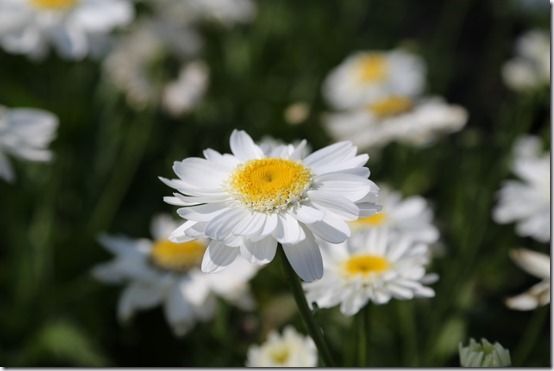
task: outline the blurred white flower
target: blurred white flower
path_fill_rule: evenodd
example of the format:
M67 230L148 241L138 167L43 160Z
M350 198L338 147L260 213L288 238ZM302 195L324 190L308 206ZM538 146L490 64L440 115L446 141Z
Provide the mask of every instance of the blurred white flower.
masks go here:
M462 367L470 367L474 368L487 367L507 367L511 366L510 351L504 348L497 342L492 344L483 338L480 343L475 341L474 339L470 339L469 345L464 348L460 342L459 347L459 351L460 363Z
M518 91L522 91L532 89L539 87L546 87L550 82L550 38L547 32L536 30L531 30L522 35L517 41L516 46L516 56L504 65L502 72L505 83L512 89Z
M98 280L108 283L123 283L127 285L120 298L118 312L118 316L121 321L128 321L137 310L147 309L162 304L168 321L176 335L181 336L187 333L197 321L205 321L213 318L216 296L221 297L244 309L251 309L254 305L247 283L256 274L256 268L242 259L237 260L224 272L209 274L201 272L199 266L208 242L201 240L194 240L183 243L174 243L166 239L177 225L169 216L161 215L153 218L151 231L154 241L146 239L131 239L121 236L101 236L100 241L104 247L116 256L112 261L96 266L93 270L93 274Z
M528 273L542 280L525 292L516 296L508 298L505 304L512 309L519 310L531 310L535 309L539 306L547 305L550 301L550 256L530 250L521 248L522 249L515 249L510 252L510 256L516 264Z
M156 73L155 65L161 61L168 54L174 55L179 59L187 58L197 53L201 46L201 41L199 36L192 28L164 22L164 19L142 20L134 25L131 31L118 39L113 49L106 58L104 64L104 70L109 81L125 94L129 104L137 109L141 109L149 105L156 104L161 100L166 82L163 77Z
M311 152L311 148L309 144L305 143L302 144L302 141L297 140L292 142L292 144L286 144L282 141L274 138L270 136L264 136L257 144L263 152L267 157L281 157L283 154L290 155L298 148L301 152L300 157L305 157Z
M62 57L70 59L81 59L92 53L98 52L100 48L104 46L109 33L116 28L126 25L131 22L134 16L134 10L132 2L125 0L0 0L0 43L5 50L11 53L25 54L34 58L44 57L51 43Z
M350 234L350 229L346 222L373 214L379 207L373 203L365 201L367 197L377 191L378 187L368 179L369 171L365 166L368 155L357 155L357 149L349 142L336 143L303 157L305 140L296 147L280 146L284 150L269 156L243 131L234 130L230 138L231 154L221 154L211 149L204 150L204 158L189 158L174 163L173 169L178 178L172 180L160 178L164 183L178 191L173 197L166 197L165 202L181 207L177 213L187 221L170 236L174 242L185 241L199 236L217 240L209 245L202 263L202 270L208 272L221 270L233 261L238 255L242 255L255 264L266 264L274 259L278 242L282 245L285 255L296 272L304 281L312 281L320 278L324 272L318 238L334 243L345 241Z
M466 123L468 116L467 111L460 106L447 104L440 98L426 98L416 101L408 97L394 96L380 100L361 108L347 112L331 114L326 119L325 126L333 138L337 140L349 140L362 149L370 149L379 148L391 142L395 141L418 146L423 146L433 142L439 136L460 130Z
M425 65L421 58L408 52L400 50L393 50L388 52L382 51L357 52L350 56L330 73L323 86L323 94L331 105L336 109L355 109L391 96L404 96L411 98L422 93L425 85Z
M287 326L281 335L273 331L269 334L266 342L259 346L251 346L248 352L246 367L316 367L318 359L316 346L311 338L300 334L292 326Z
M13 170L7 156L8 155L30 161L47 162L51 160L52 156L51 151L47 148L51 141L54 139L58 125L58 120L56 116L46 111L30 108L19 108L11 109L0 106L0 177L8 181L13 181L15 177Z
M381 211L370 216L359 219L350 223L350 225L353 231L363 230L377 228L387 228L391 236L395 238L405 238L417 242L422 242L430 244L438 241L439 237L439 232L433 223L433 212L428 203L423 197L417 196L412 196L403 198L401 194L381 185L378 198L375 202L383 207Z
M321 308L329 308L340 304L340 309L343 314L351 316L356 313L370 301L376 304L385 304L392 298L406 300L416 297L434 297L434 290L423 285L436 280L436 275L425 275L425 268L429 261L428 245L421 243L416 243L407 238L393 238L386 228L375 228L359 231L355 231L350 239L337 245L328 244L323 250L324 264L324 274L322 279L316 282L303 284L309 304L315 302Z
M493 212L493 219L498 223L502 224L516 222L516 231L518 235L525 237L529 236L541 242L548 242L550 238L550 152L542 152L540 138L527 136L521 138L516 142L512 170L521 180L509 180L504 182L498 194L498 203Z
M193 61L183 66L180 71L179 76L176 81L169 83L164 90L162 103L168 112L176 116L188 112L196 106L202 99L207 89L209 74L208 67L204 62L198 61Z

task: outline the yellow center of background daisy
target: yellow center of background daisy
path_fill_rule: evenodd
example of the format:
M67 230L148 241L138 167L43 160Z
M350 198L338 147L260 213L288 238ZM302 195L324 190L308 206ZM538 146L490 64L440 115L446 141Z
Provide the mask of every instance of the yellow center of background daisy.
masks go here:
M290 352L287 346L279 346L271 349L269 353L270 353L270 357L275 364L282 365L286 363L290 355Z
M183 271L195 266L199 266L206 248L205 244L199 241L191 241L183 243L175 243L168 240L160 240L155 243L151 251L151 258L154 264L161 268L173 271Z
M381 55L368 55L361 58L358 69L359 75L360 80L364 83L372 83L384 80L386 77L388 68L387 67L387 62L385 57Z
M359 255L351 258L344 263L344 269L347 275L352 276L360 276L358 275L366 276L375 273L380 273L385 271L389 269L390 263L387 259L380 256L370 255Z
M413 106L413 102L409 98L397 96L393 96L388 98L381 100L369 105L369 109L374 115L380 118L388 117L400 114L409 111Z
M252 160L239 167L231 176L230 183L233 192L239 200L249 208L255 211L262 212L271 212L286 208L290 203L298 201L302 196L309 186L311 181L311 172L304 166L296 162L289 160L277 158L267 158L263 159Z
M387 217L386 213L382 212L379 212L367 217L364 217L357 220L354 223L358 225L371 226L378 226L383 225L386 221Z
M78 0L31 0L31 3L36 7L46 9L56 10L65 9L74 6L77 1Z

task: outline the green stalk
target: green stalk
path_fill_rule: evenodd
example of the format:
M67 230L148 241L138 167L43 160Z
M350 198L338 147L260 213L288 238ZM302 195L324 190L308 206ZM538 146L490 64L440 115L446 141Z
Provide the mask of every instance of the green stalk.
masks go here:
M361 308L357 315L357 320L353 322L357 325L358 337L358 367L365 367L367 364L368 340L369 328L369 320L368 316L369 308L369 304L362 308Z
M535 346L540 334L545 329L544 323L547 318L547 314L549 314L548 308L537 308L524 332L518 345L513 354L513 364L517 366L523 365L527 359L531 351Z
M335 365L326 340L321 329L316 322L312 312L309 307L307 302L301 285L298 276L288 261L281 246L278 250L282 264L288 279L296 304L302 319L310 336L313 340L318 350L319 356L323 362L324 366L331 367Z

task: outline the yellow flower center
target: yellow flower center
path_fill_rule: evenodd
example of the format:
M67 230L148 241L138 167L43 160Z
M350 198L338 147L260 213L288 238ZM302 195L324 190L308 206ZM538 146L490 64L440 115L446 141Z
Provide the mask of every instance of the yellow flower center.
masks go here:
M369 226L374 227L382 225L386 222L387 218L387 214L383 212L379 212L367 217L360 218L352 223L356 224L354 225L361 226Z
M69 8L75 5L78 0L30 0L32 5L38 8L52 10L60 10Z
M272 361L276 364L281 365L286 364L290 356L290 352L287 346L278 346L270 350L270 357Z
M380 273L384 272L390 268L390 262L385 258L380 256L372 255L359 255L349 258L344 264L344 271L347 276L367 276L371 274Z
M151 251L151 258L154 264L159 267L167 270L176 271L184 271L192 267L195 267L200 265L206 247L204 243L195 240L183 243L175 243L168 240L160 240L155 243Z
M290 204L300 200L310 185L312 176L310 170L299 163L289 160L277 158L265 158L261 159L252 160L238 167L231 176L229 183L232 191L239 200L250 209L260 212L272 212L287 208Z
M368 84L382 81L386 78L388 70L386 57L378 54L370 54L361 58L359 62L358 71L358 75L361 82Z
M413 106L413 102L409 98L397 96L394 96L378 101L369 105L369 109L373 114L379 118L383 118L392 116L400 114L411 110Z

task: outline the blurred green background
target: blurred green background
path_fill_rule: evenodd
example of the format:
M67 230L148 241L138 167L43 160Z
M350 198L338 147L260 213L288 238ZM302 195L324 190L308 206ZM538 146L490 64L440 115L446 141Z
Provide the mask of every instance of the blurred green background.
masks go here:
M393 143L369 161L373 181L386 182L407 195L419 193L432 202L445 250L429 269L440 274L435 299L394 302L384 306L372 306L369 361L371 366L458 366L457 345L471 337L498 341L511 351L515 366L546 366L550 364L550 305L528 313L506 309L503 300L537 282L510 261L508 250L519 246L545 252L545 245L516 236L512 225L496 225L490 218L497 188L510 174L510 150L516 137L526 132L549 138L548 90L516 95L505 88L500 73L503 63L512 56L516 36L531 28L549 28L549 6L524 11L521 1L473 0L381 0L315 1L274 0L257 2L258 14L251 24L228 28L207 24L201 29L207 41L201 54L211 69L210 84L205 100L192 112L176 120L155 106L134 111L103 77L101 64L94 60L67 62L52 54L42 63L0 52L0 103L9 107L36 106L53 112L61 118L57 138L52 146L56 159L48 165L14 161L18 178L15 184L0 182L0 365L10 366L243 366L248 345L262 341L269 329L291 322L304 332L279 264L269 264L252 282L259 309L247 314L220 302L215 320L198 326L183 339L173 337L160 308L139 313L131 324L122 327L116 320L116 304L121 288L97 283L90 275L91 267L112 257L95 241L99 232L123 233L135 237L148 237L151 216L159 211L175 212L161 198L171 192L156 177L172 177L172 161L199 154L206 146L227 152L229 135L235 127L248 131L256 140L268 135L287 141L306 137L315 149L331 142L322 128L321 116L327 109L321 95L321 83L329 71L353 51L404 46L423 56L428 65L428 91L467 108L471 117L465 129L423 150ZM343 365L352 365L356 341L353 321L334 310L321 310L317 315ZM284 121L284 109L298 100L312 107L305 123L291 126Z

